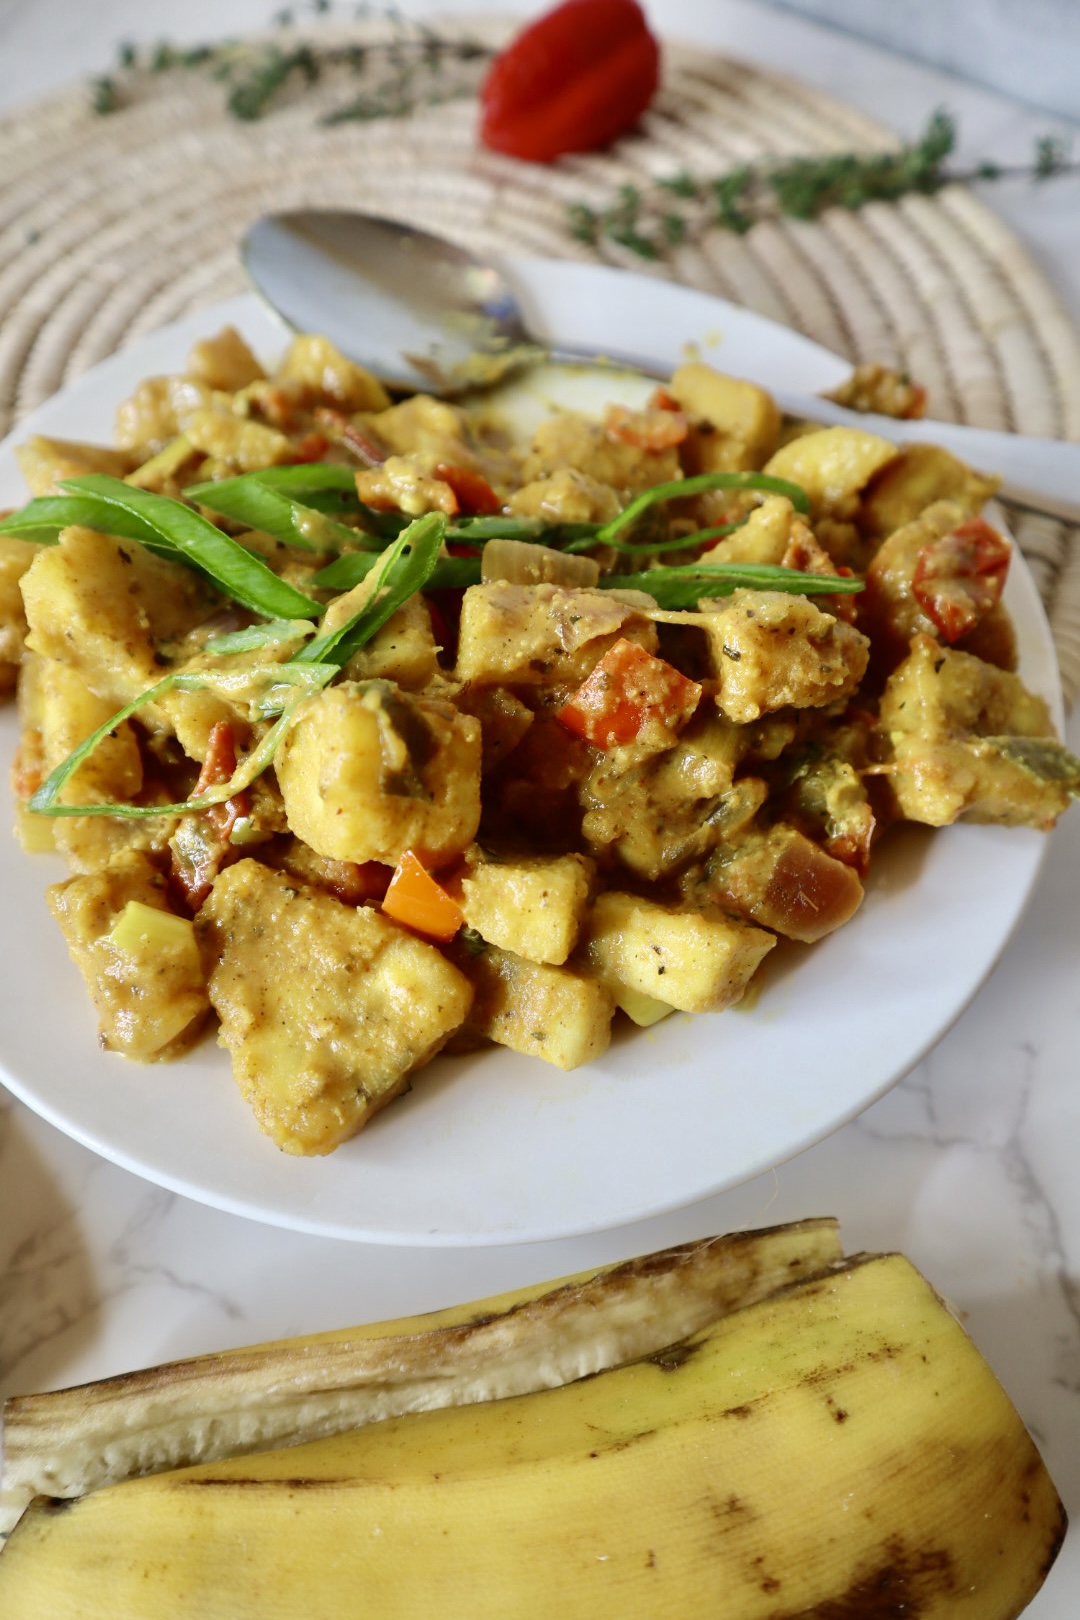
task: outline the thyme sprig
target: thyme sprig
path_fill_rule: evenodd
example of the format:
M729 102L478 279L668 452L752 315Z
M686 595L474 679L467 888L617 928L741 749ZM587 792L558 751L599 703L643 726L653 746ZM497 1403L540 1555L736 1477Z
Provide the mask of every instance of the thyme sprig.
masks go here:
M487 63L493 50L470 36L444 36L423 21L407 19L394 8L380 9L365 3L337 9L331 0L311 0L307 6L281 11L272 19L280 39L229 39L183 47L164 40L145 47L127 41L118 48L114 68L91 82L92 106L97 113L110 114L127 105L142 80L172 71L194 71L223 85L228 113L243 122L264 118L288 90L311 88L333 73L359 82L358 92L322 116L323 124L401 116L418 108L476 92L476 75L446 73L449 64ZM383 40L334 42L304 29L305 16L324 18L336 9L358 20L381 19L389 32Z
M660 179L646 187L623 185L607 205L598 208L579 201L570 205L566 220L574 237L593 246L606 242L620 246L644 259L659 260L666 251L715 227L744 234L759 220L784 216L802 220L816 219L830 206L856 210L876 201L894 202L907 195L933 195L947 185L1019 177L1041 182L1062 174L1080 172L1067 140L1057 136L1039 137L1031 163L1011 165L983 162L964 168L948 164L958 137L954 118L942 108L933 113L919 138L890 152L840 153L743 165L718 176L698 177L684 171Z

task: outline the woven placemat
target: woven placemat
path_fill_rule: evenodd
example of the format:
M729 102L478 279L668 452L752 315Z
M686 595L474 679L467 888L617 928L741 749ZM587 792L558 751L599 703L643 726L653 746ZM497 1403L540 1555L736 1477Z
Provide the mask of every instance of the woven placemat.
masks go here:
M717 227L649 262L607 238L594 247L573 235L567 207L577 201L603 208L619 190L683 170L709 176L758 158L890 147L896 138L860 113L798 82L722 56L672 43L666 48L664 85L639 130L609 151L542 167L502 158L477 146L475 100L467 95L396 117L326 126L319 119L351 93L333 72L281 101L258 123L230 117L220 83L182 68L134 79L119 111L100 117L82 85L0 122L0 433L91 364L163 323L244 289L236 244L250 221L268 210L307 205L347 207L398 217L485 250L592 259L672 278L726 297L795 328L849 359L900 365L927 386L931 416L1080 440L1080 340L1049 284L1007 227L962 187L851 212L833 209L813 223L771 218L741 236ZM1009 517L1046 602L1069 700L1080 690L1080 530L1013 510ZM384 39L391 24L376 18L327 27L327 41ZM468 19L451 27L493 45L505 38L506 19ZM478 82L479 63L447 68Z

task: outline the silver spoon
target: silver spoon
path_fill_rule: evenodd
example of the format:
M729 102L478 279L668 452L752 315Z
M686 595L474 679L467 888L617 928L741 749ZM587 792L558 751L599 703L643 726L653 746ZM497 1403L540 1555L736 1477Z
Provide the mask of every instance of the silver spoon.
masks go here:
M601 364L595 355L538 344L529 333L514 292L501 272L448 241L400 223L357 213L311 210L265 216L252 225L242 244L242 261L255 289L293 331L321 333L393 387L446 395L495 381L519 364L542 358ZM785 413L825 424L857 426L896 443L915 441L938 443L972 465L1002 476L1001 497L1040 513L1080 523L1080 444L927 420L909 421L851 411L818 397L770 390ZM603 364L659 377L668 375L655 361L605 351Z

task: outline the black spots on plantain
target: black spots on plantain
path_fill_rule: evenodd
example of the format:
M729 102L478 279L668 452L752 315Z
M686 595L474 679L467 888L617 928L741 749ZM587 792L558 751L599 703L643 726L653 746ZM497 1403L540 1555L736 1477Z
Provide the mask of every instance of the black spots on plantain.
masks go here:
M909 1549L901 1539L893 1537L882 1545L879 1556L843 1593L796 1612L778 1610L772 1620L919 1620L926 1612L940 1612L940 1601L955 1590L955 1578L952 1558L945 1549Z

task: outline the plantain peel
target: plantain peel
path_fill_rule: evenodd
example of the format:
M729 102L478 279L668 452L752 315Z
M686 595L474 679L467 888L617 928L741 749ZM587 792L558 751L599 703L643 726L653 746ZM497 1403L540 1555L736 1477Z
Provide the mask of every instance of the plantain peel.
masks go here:
M1063 1509L1030 1436L984 1360L932 1288L902 1256L828 1258L670 1342L599 1373L528 1393L415 1412L297 1446L126 1481L70 1502L36 1497L0 1556L0 1612L14 1620L332 1620L361 1615L387 1620L597 1620L1013 1620L1038 1590L1065 1534ZM640 1263L647 1269L671 1263L663 1254Z
M0 1531L8 1530L34 1495L74 1498L123 1479L312 1440L405 1413L502 1398L556 1386L661 1349L725 1313L763 1297L791 1279L820 1270L842 1256L836 1221L819 1218L755 1232L700 1240L611 1267L416 1318L333 1332L183 1361L72 1389L9 1400L4 1407L4 1453L0 1489Z

